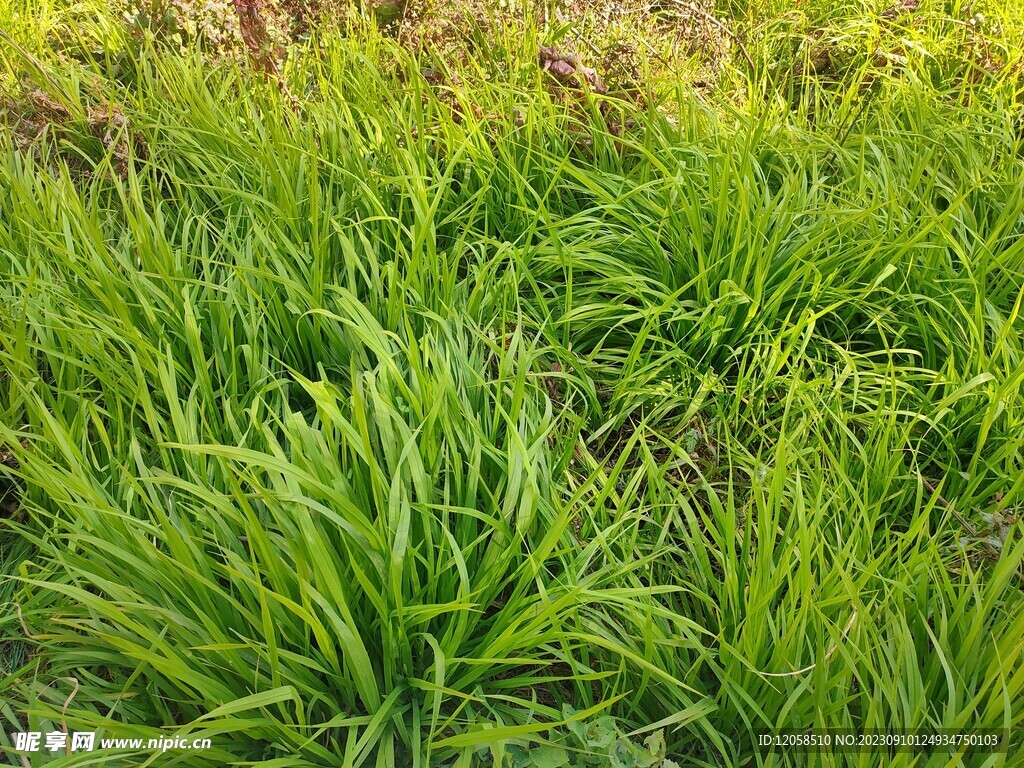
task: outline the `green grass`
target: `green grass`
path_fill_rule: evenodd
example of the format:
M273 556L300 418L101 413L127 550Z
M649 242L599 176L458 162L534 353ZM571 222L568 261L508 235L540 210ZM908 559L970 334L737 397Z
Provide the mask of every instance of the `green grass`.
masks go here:
M651 72L646 104L552 97L529 48L546 34L505 28L484 60L458 63L458 88L427 84L416 58L367 25L320 34L290 57L285 73L300 113L238 61L179 55L129 38L95 8L50 6L27 24L28 5L0 0L0 24L43 69L1 40L10 95L26 77L64 111L35 142L9 128L0 155L0 443L13 451L20 512L0 522L0 711L5 731L98 730L117 737L188 734L213 740L211 751L32 755L30 765L346 766L523 765L523 747L549 741L575 750L574 729L610 714L621 733L664 729L667 756L680 765L1018 765L1024 742L1024 546L1016 520L1024 506L1024 148L1018 23L1010 6L984 12L995 73L978 66L962 8L923 3L914 23L818 3L799 12L734 5L728 14L756 68L733 45L729 64L702 95L677 72ZM808 727L1009 729L1007 754L769 754L755 745L758 732ZM811 45L799 36L827 22L824 38L853 51L826 74L793 69ZM95 15L78 40L55 39L52 29ZM899 67L872 59L877 44L901 46Z

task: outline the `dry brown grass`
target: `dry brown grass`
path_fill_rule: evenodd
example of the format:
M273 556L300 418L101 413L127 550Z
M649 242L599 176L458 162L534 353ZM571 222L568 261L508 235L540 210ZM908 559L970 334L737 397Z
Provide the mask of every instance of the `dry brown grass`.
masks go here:
M200 46L212 56L237 55L247 50L259 68L269 72L286 58L292 43L305 39L318 21L329 19L341 24L374 22L410 50L426 51L454 65L479 64L485 69L494 68L498 59L511 59L512 50L501 51L502 40L510 48L534 39L575 60L574 71L592 70L591 86L599 81L614 93L641 90L653 71L675 75L685 68L709 78L719 72L740 41L727 24L715 16L712 0L524 0L520 2L477 0L121 0L123 17L134 36L153 36L184 51Z

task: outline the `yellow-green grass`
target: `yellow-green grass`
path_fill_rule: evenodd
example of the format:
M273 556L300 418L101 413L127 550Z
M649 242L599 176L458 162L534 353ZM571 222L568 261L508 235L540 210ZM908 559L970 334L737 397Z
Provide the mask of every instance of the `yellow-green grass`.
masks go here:
M1024 549L1016 520L1023 506L1024 169L1018 41L1011 8L983 15L997 69L977 67L964 9L931 4L891 21L880 8L718 8L740 40L710 89L662 69L639 100L560 92L535 65L534 50L558 30L500 28L489 56L463 62L402 48L363 20L339 33L327 26L292 52L282 72L299 107L239 59L179 54L158 41L136 41L95 6L30 8L8 0L0 8L12 116L0 157L0 441L16 459L1 471L17 508L1 524L0 709L5 731L98 730L117 736L188 733L213 740L208 752L66 754L53 765L324 766L615 765L607 747L578 738L578 725L610 714L619 733L663 730L666 757L679 765L1015 765L1024 720ZM757 733L806 727L1008 729L1007 752L770 754L756 745ZM806 31L847 48L843 66L812 72ZM68 17L90 21L78 43L51 35ZM875 37L902 52L879 61Z

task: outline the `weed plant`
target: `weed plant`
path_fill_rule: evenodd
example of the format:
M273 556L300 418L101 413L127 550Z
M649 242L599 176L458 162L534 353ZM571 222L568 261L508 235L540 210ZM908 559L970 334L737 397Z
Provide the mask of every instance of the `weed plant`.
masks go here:
M133 750L24 755L34 765L341 766L1018 765L1024 721L1024 548L1017 521L1024 504L1024 183L1019 21L1010 5L983 16L989 62L978 60L964 8L925 2L890 19L883 8L718 8L746 41L709 91L655 71L644 99L562 91L536 66L533 28L494 41L495 56L451 68L428 50L407 51L369 23L316 30L281 70L300 109L244 64L134 41L99 10L0 0L9 98L41 90L63 117L9 120L0 154L0 429L4 514L0 524L0 715L5 731L97 731L120 737L184 734L213 741L211 750L159 754ZM869 729L1005 729L1006 752L768 752L757 734L813 727ZM58 51L48 31L69 14L93 20L76 55ZM811 67L814 46L831 45L828 72ZM793 44L801 24L826 31Z

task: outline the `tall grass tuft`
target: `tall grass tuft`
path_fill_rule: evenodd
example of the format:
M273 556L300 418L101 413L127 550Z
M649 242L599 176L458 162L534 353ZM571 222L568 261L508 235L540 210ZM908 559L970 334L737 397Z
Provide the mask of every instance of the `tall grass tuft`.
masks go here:
M188 734L214 745L195 753L106 752L107 764L314 766L518 765L524 754L579 765L601 746L569 738L606 714L636 745L659 730L667 742L649 765L873 765L879 754L770 755L756 737L782 728L1005 729L1009 749L986 757L946 751L927 765L1014 765L1024 725L1024 549L1018 525L1024 489L1024 185L1019 84L1010 66L976 81L909 53L895 70L865 56L831 78L792 68L784 95L777 70L757 65L779 40L748 27L750 56L730 73L746 90L703 102L677 79L640 105L612 96L564 94L510 43L440 87L420 59L370 27L316 35L283 68L301 111L237 60L215 63L143 44L130 74L101 57L30 67L48 45L21 25L7 68L76 115L27 142L12 122L0 156L0 446L11 458L1 464L0 715L9 731L96 731L122 738ZM953 48L938 10L913 31ZM94 765L96 753L67 753L53 765ZM11 0L0 2L0 28L14 20ZM896 765L922 765L917 755L886 755Z

